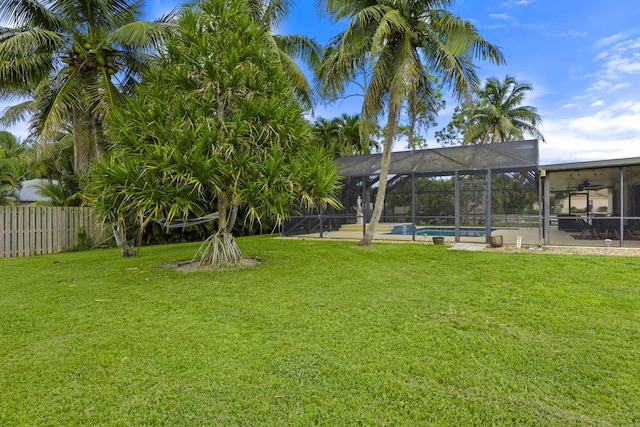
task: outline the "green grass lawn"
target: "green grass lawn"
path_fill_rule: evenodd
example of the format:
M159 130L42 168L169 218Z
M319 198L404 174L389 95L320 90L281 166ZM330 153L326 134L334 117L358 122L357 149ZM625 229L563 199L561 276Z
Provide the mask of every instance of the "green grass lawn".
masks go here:
M445 246L379 243L366 250L352 242L283 240L254 236L237 240L246 256L261 258L261 266L239 270L184 273L165 267L170 262L191 258L199 244L141 247L139 259L121 259L117 249L0 260L0 426L142 425L391 426L422 425L640 425L640 258L622 257L447 251Z

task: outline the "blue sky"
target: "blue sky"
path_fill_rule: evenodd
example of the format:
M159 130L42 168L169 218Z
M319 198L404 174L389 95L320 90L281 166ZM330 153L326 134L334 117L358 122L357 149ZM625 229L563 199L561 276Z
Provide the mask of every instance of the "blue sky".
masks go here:
M483 81L489 77L503 78L507 73L532 84L534 89L527 97L526 103L537 108L543 119L541 130L548 142L540 144L540 164L634 157L640 157L640 3L636 0L611 0L606 2L594 0L457 0L451 8L452 12L473 22L485 38L501 48L506 59L506 65L499 67L486 63L478 63L478 74ZM328 18L319 15L313 5L313 0L298 0L289 18L281 27L278 32L304 34L323 44L343 29L344 25L333 25ZM332 117L344 113L357 113L360 109L360 98L352 98L347 101L317 108L315 116ZM178 2L174 0L147 0L145 19L153 19L171 10ZM447 108L440 114L437 127L427 133L428 147L439 147L433 138L433 131L442 129L448 122L456 102L448 99ZM19 136L25 137L24 126L12 129ZM398 143L396 149L402 149L404 144Z
M540 144L540 160L542 164L634 157L640 157L640 3L636 0L613 0L606 2L590 0L459 0L453 4L452 12L473 22L485 38L501 48L506 59L506 65L498 67L488 63L478 63L478 74L483 81L489 77L503 78L507 73L532 84L535 89L528 95L526 103L537 108L543 120L541 128L547 142ZM290 18L281 28L282 33L298 33L316 37L322 44L341 29L331 25L330 21L317 15L310 0L298 2ZM357 97L348 103L336 104L326 109L318 108L318 115L329 117L343 112L356 113L359 109ZM437 131L445 126L456 103L449 99L447 107L439 116ZM431 130L427 135L430 148L438 147ZM396 144L399 150L403 144Z

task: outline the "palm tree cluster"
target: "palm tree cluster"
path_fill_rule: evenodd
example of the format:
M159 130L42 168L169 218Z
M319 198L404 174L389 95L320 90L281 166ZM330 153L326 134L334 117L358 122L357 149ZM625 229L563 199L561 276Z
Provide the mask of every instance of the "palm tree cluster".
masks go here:
M382 165L373 216L361 244L369 245L383 210L392 145L399 134L406 135L413 150L419 125L432 126L438 111L443 108L441 89L448 88L459 102L469 102L477 92L483 100L473 112L466 137L479 142L496 142L535 132L540 119L534 109L521 106L523 95L531 87L510 77L506 88L491 79L481 91L474 61L483 59L500 65L505 61L499 49L481 36L474 25L447 10L454 0L315 0L316 8L336 21L348 20L347 28L323 47L307 36L277 34L277 29L293 7L293 0L204 0L151 22L139 21L141 2L126 0L0 0L0 67L0 101L26 100L7 110L1 120L7 125L29 117L31 135L44 145L72 140L75 174L90 173L89 199L112 224L125 252L127 224L136 221L143 226L151 217L184 218L217 210L220 215L215 239L225 240L212 251L232 245L228 235L240 214L246 221L281 220L299 205L336 204L337 177L327 162L331 157L369 153L380 149L375 134L382 135ZM355 81L362 81L362 114L305 122L303 115L311 111L320 97L336 100ZM310 85L296 60L304 61L316 74L316 90Z
M341 116L331 119L317 118L312 125L312 134L319 144L325 147L332 152L335 158L345 156L369 154L378 150L379 145L375 138L370 135L364 135L361 133L362 127L360 116L343 113Z
M66 135L59 140L39 148L34 141L29 139L20 140L8 131L0 131L0 179L2 183L0 191L0 205L16 204L20 202L19 196L25 182L34 179L40 179L44 181L35 187L36 193L48 199L36 203L54 206L76 206L82 203L80 176L73 171L73 143L71 135Z
M304 72L296 62L296 58L313 68L320 64L322 55L322 47L312 38L297 34L279 34L273 33L288 15L294 3L292 0L247 0L246 3L252 20L260 29L267 38L268 42L275 47L276 56L288 78L294 87L294 92L302 103L305 109L311 109L315 101L314 92L307 79Z
M74 167L77 172L86 173L91 166L105 151L104 122L110 111L120 103L125 95L129 94L139 79L141 71L152 63L155 51L170 29L170 15L155 22L136 21L141 12L141 2L120 1L36 0L0 0L0 21L6 25L0 29L0 101L13 101L24 98L28 99L9 109L1 120L6 124L13 124L29 116L31 134L43 144L59 139L60 133L72 132L74 144Z

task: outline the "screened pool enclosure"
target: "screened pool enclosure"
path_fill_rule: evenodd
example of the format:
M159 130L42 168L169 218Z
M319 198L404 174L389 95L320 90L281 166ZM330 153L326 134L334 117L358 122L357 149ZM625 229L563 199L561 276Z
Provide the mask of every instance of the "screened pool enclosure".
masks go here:
M488 242L491 236L501 235L505 244L544 245L611 246L640 247L640 157L547 165L538 165L538 140L527 140L496 144L467 146L392 153L385 208L374 239L409 240L421 241L439 236L451 242ZM293 217L281 227L285 236L300 235L319 237L360 239L363 235L377 196L381 154L340 158L336 161L345 184L339 197L343 208L320 212L312 211Z
M489 237L502 229L520 227L534 230L537 236L541 223L538 208L541 204L538 174L538 140L528 140L501 144L465 146L392 153L385 204L378 231L381 236L400 237L416 240L431 236L445 236L456 241L488 241ZM362 235L371 216L378 191L381 154L372 155L345 157L336 160L344 185L340 198L342 210L330 209L323 212L312 211L292 218L282 226L283 235L307 234L327 237L340 230L345 237Z

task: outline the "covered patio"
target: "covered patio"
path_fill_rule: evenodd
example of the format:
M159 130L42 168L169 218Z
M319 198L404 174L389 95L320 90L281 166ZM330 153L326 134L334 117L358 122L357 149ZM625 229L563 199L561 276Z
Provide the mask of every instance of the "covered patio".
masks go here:
M567 234L574 240L573 244L586 245L600 245L609 238L611 245L623 247L638 247L640 242L640 158L619 159L540 166L540 172L545 202L543 221L544 245L565 245Z

